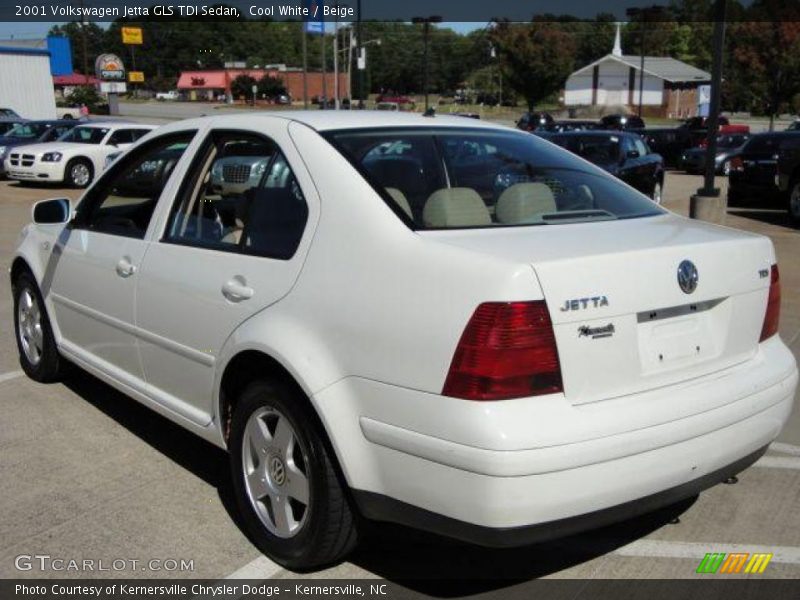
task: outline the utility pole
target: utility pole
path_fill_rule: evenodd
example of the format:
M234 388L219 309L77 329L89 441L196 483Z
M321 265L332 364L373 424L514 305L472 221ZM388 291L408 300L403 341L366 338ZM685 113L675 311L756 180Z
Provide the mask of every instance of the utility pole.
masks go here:
M335 110L339 110L339 98L340 94L339 87L338 47L339 28L338 16L334 24L334 38L333 42L334 62L334 106Z
M646 23L648 19L663 15L667 10L664 6L655 5L643 8L634 7L626 9L626 15L633 18L640 17L640 62L639 85L638 115L641 119L643 110L643 99L645 68L645 43Z
M325 26L326 24L323 20L322 25L322 35L321 33L322 47L321 59L322 65L322 93L324 101L322 108L327 110L328 106L327 85L327 73L326 50L326 33Z
M84 0L80 0L81 18L80 22L81 26L82 41L83 61L84 83L86 86L89 80L88 59L88 49L85 17L84 4Z
M357 60L360 62L362 58L363 49L362 42L362 4L361 0L357 0L357 18L356 25L357 29L356 33L357 53ZM358 108L363 109L365 105L364 100L364 74L365 68L361 68L361 64L359 64L357 69L358 73L358 91L359 99Z
M421 17L416 17L412 18L412 22L416 24L422 24L423 26L424 49L423 60L424 64L423 69L423 83L425 103L425 112L427 113L429 109L429 95L428 82L429 74L428 47L430 28L430 23L438 23L442 21L442 16L433 15L435 16Z
M303 99L304 109L308 110L308 83L307 79L308 69L307 42L307 35L304 22L302 22L300 27L302 43L303 80Z
M707 132L707 144L706 148L704 186L697 192L702 195L713 196L719 195L719 190L714 188L714 172L717 147L717 138L720 108L723 54L725 30L726 0L715 0L714 9L713 52L711 93Z

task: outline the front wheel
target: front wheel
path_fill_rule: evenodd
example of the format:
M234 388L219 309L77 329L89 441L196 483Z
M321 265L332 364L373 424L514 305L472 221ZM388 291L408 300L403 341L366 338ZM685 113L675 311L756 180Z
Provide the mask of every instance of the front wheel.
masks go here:
M663 187L661 182L656 182L652 191L651 198L656 204L660 205L662 202Z
M340 561L354 547L357 539L354 515L333 463L330 448L300 393L282 382L257 381L250 384L241 395L232 418L229 448L234 488L239 508L248 533L261 551L283 566L301 571Z
M800 227L800 180L793 182L791 187L788 204L788 211L791 223L795 227Z
M79 188L85 188L90 184L93 178L93 172L91 164L87 161L83 159L74 159L67 164L66 171L66 180L72 187Z
M59 353L41 294L32 276L28 273L23 273L14 284L14 321L17 345L22 369L31 379L41 382L50 382L58 380L63 372L64 362Z

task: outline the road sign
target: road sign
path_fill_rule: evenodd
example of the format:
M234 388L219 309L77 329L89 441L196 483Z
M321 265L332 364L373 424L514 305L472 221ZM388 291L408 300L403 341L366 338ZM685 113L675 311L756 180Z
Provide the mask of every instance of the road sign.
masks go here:
M324 5L324 0L304 0L304 6L308 11L308 16L304 18L304 32L312 34L323 35L325 32L323 15Z
M126 93L127 87L125 82L105 81L100 81L100 91L104 93Z
M128 71L128 81L131 83L144 83L145 80L144 73L140 71Z
M135 45L139 45L143 44L143 35L141 27L121 27L122 40L123 44Z

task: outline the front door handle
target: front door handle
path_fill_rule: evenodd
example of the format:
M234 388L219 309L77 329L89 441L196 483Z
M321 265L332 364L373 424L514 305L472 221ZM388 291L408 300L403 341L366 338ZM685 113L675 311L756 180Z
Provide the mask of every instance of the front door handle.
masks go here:
M115 269L117 273L120 277L126 278L132 276L136 271L136 267L128 256L125 256L120 259L116 265Z
M248 286L245 279L240 276L235 276L223 285L221 290L226 299L232 302L240 302L250 298L255 294L254 289Z

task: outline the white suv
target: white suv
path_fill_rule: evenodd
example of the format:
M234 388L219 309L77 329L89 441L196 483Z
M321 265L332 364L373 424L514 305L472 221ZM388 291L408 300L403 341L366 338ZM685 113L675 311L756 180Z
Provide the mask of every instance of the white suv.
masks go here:
M245 526L262 551L285 566L308 569L338 560L354 546L358 536L355 515L409 524L465 540L497 546L522 544L609 523L689 496L748 467L777 436L790 413L798 378L795 360L777 334L781 287L769 239L675 216L598 168L535 136L479 122L397 113L319 113L235 115L176 122L152 133L111 164L73 210L66 199L40 202L19 241L11 271L16 332L22 367L34 380L51 381L62 375L65 360L77 364L184 427L229 451L233 480Z

